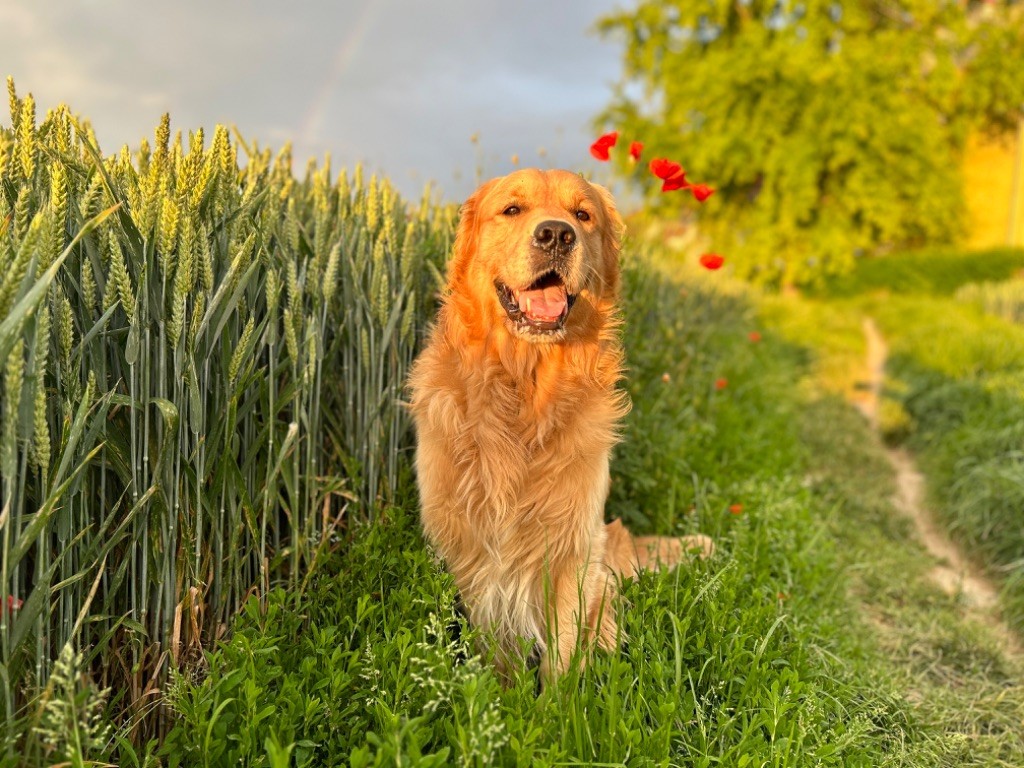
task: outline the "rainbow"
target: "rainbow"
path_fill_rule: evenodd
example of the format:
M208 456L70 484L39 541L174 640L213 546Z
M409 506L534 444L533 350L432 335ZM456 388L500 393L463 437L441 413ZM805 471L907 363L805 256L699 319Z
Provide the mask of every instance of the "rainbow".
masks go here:
M299 127L299 139L307 147L316 146L329 104L337 91L340 81L351 64L354 57L362 46L377 10L382 0L368 0L341 42L335 54L327 75L306 112Z

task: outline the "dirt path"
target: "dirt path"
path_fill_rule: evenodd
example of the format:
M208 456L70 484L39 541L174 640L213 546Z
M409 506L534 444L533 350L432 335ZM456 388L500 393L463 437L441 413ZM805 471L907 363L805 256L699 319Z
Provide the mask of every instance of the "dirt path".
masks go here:
M937 562L929 576L948 595L961 597L970 616L990 627L997 634L1005 650L1019 657L1023 652L1016 634L1000 619L998 601L999 588L976 568L936 522L933 513L925 504L924 479L911 456L903 449L887 448L886 453L896 473L897 492L895 502L897 507L912 520L922 543ZM884 339L872 318L864 318L864 329L867 345L868 386L856 405L877 431L881 396L888 350Z

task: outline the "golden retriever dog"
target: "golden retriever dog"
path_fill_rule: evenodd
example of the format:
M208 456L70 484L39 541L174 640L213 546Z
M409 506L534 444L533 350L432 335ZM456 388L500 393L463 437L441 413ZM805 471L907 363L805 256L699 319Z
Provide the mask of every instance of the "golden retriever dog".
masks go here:
M453 575L472 624L483 628L497 640L496 664L503 673L518 656L524 638L534 641L540 652L542 681L550 681L565 670L578 647L614 648L618 631L611 602L617 579L653 564L673 565L691 551L706 557L714 548L708 537L634 537L617 521L604 523L604 507L609 488L609 458L630 401L616 385L622 374L623 354L617 330L618 259L622 224L609 191L569 171L524 169L483 184L463 205L444 299L427 344L410 374L411 409L418 437L416 460L424 532Z

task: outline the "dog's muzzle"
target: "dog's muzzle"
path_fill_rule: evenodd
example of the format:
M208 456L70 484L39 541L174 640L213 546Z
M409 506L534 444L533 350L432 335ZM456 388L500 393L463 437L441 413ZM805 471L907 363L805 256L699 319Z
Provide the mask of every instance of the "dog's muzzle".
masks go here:
M502 306L509 318L519 329L538 334L552 334L561 331L577 296L569 293L561 276L556 271L552 270L543 274L525 288L518 290L513 289L500 281L495 281L496 292Z

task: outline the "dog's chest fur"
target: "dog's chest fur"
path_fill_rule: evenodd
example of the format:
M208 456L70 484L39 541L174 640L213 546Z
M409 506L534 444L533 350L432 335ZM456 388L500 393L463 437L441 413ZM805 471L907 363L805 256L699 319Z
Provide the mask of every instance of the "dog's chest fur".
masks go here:
M432 344L424 354L438 359L418 361L412 377L412 409L418 429L417 468L423 502L422 519L427 536L445 560L471 610L471 619L512 636L528 635L540 639L545 579L557 578L562 568L600 560L604 544L603 506L607 494L609 454L617 438L617 425L626 408L624 395L614 389L619 369L619 348L613 343L584 350L541 349L512 355ZM563 359L571 352L586 357L588 365Z

